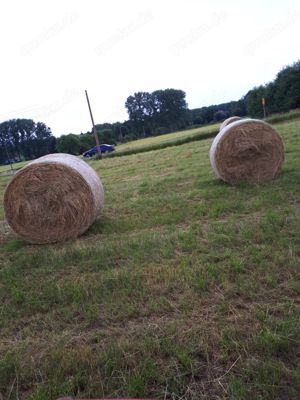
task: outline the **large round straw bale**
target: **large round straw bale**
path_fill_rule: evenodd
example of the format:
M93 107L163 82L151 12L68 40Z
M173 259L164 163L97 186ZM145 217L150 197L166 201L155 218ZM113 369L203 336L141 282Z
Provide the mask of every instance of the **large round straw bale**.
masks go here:
M246 182L254 184L265 182L272 179L278 174L284 161L284 145L282 139L273 127L262 120L244 119L232 123L223 128L215 138L210 149L210 158L211 164L217 176L227 182L234 185L242 182Z
M230 117L223 121L223 122L220 126L219 131L220 131L226 126L232 123L233 122L243 119L241 117L237 116L233 116L231 117Z
M48 243L62 241L74 238L85 232L96 218L104 204L104 194L101 182L95 171L85 162L74 156L66 154L51 154L33 161L18 172L10 182L6 189L4 199L4 206L6 218L12 229L23 238L33 243Z

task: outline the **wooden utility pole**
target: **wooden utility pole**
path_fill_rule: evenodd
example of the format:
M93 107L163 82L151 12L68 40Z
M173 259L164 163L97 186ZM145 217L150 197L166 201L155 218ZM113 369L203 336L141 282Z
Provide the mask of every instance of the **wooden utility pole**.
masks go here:
M262 97L262 104L263 110L264 120L266 117L266 112L265 103L266 105L265 99L266 98Z
M10 167L12 171L13 169L13 168L10 157L8 151L5 141L4 140L4 145L8 161L9 161Z
M92 112L88 95L87 90L85 90L86 97L90 114L91 119L93 128L93 131L96 143L98 153L99 152L101 152L99 148L100 145L98 136L94 121Z
M119 129L119 139L122 143L123 137L122 130L122 126L120 124Z

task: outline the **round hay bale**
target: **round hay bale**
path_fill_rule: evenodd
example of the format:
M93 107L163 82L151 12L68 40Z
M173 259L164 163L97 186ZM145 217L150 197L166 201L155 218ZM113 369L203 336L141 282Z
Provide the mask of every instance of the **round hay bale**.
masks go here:
M271 180L278 174L284 161L284 145L282 139L273 127L264 121L251 119L244 119L232 123L223 128L215 138L210 149L210 158L211 164L217 176L227 182L233 185L243 182L247 182L253 184L257 184Z
M42 244L62 241L75 238L86 231L96 218L104 204L104 191L100 180L96 172L86 163L77 157L66 154L51 154L33 161L19 171L13 178L7 186L4 197L4 206L6 218L10 226L16 233L29 242Z
M223 122L220 126L219 131L220 131L226 126L232 123L233 122L243 119L241 117L237 116L233 116L231 117L230 117L223 121Z

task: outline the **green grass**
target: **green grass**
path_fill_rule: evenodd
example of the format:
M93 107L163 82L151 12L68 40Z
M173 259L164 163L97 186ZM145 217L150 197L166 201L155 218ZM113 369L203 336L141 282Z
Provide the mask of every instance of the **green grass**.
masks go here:
M213 137L218 133L219 129L220 123L211 124L200 127L157 136L153 136L146 138L134 140L130 142L117 145L116 152L105 154L104 158L111 158L141 153L149 151L163 149L169 147L176 146L195 141L202 140ZM276 114L266 117L266 121L272 124L276 124L286 122L293 120L300 120L300 110L294 110L286 113ZM13 164L13 169L20 169L29 162L27 160L19 163ZM0 165L0 173L10 170L10 166L4 165Z
M282 122L286 121L299 120L300 118L300 110L298 109L285 113L283 113L271 115L266 118L266 121L271 124L281 123Z
M134 148L141 148L159 144L167 142L171 142L185 137L190 137L196 135L209 133L214 132L218 130L220 124L212 124L214 125L209 125L193 129L186 130L157 136L154 136L137 140L122 144L118 145L117 148L118 151L124 151L131 150Z
M14 170L15 169L19 169L21 168L29 162L27 161L23 161L16 163L12 164ZM10 165L0 165L0 173L6 171L10 170L11 169Z
M78 397L98 397L143 396L172 399L298 399L300 389L299 338L300 192L300 121L290 121L276 126L286 143L286 162L278 178L265 185L232 187L215 179L209 163L208 152L211 143L210 139L124 157L90 162L101 177L105 189L106 205L102 215L82 237L75 241L62 244L44 246L29 245L0 227L0 398L42 400L51 400L63 394ZM0 177L0 191L2 196L9 177Z
M213 125L208 125L198 128L172 133L164 135L135 140L124 144L118 145L115 152L106 154L104 158L111 158L141 153L154 150L158 150L174 146L178 146L187 143L212 138L218 134L220 124L211 124ZM276 124L296 120L300 120L300 110L294 110L287 113L277 114L272 115L265 119L266 121L272 124Z
M207 129L207 131L202 131L188 135L183 135L177 139L156 141L156 143L140 146L132 146L132 148L128 148L124 150L119 150L105 155L104 158L111 158L125 156L156 150L160 150L169 147L176 146L180 146L187 143L203 140L210 138L214 138L218 134L218 130L213 130Z

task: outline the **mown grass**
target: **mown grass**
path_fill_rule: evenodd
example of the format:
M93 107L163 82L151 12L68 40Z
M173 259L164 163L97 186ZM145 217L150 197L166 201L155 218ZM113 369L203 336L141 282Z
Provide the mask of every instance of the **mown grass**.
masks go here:
M157 136L141 139L118 145L115 152L106 154L104 157L111 158L124 156L141 153L154 150L158 150L174 146L179 146L186 143L212 138L218 134L220 124L211 124L213 125L208 125L198 128L177 132L165 135ZM294 110L287 113L275 114L266 118L266 121L272 124L276 124L296 120L300 120L300 110Z
M298 109L285 113L275 114L274 114L267 117L266 120L268 122L271 124L280 123L286 121L299 120L300 118L300 110Z
M300 122L294 121L276 126L286 142L286 162L280 176L266 185L231 187L215 179L207 155L212 140L197 141L179 146L124 157L91 162L103 181L106 197L106 205L102 215L84 236L73 242L48 246L35 246L25 243L4 229L0 235L0 393L4 399L51 400L63 394L78 397L148 396L171 399L298 399L300 387L299 343L300 187ZM9 177L0 177L2 195Z
M154 150L158 150L174 146L178 146L187 143L214 137L219 132L220 123L211 124L196 128L171 133L157 136L153 136L145 138L134 140L127 143L119 144L116 149L117 151L112 153L108 153L103 156L106 158L111 158L141 153ZM272 124L276 124L300 119L300 110L294 110L289 112L271 115L266 118L266 121ZM26 165L29 161L21 161L23 162L13 164L13 169L19 169ZM0 174L10 170L10 166L6 165L0 165Z
M205 134L217 131L219 128L219 123L216 124L208 125L202 127L191 129L180 131L162 135L157 136L153 136L137 140L126 143L121 144L117 146L117 150L122 152L128 150L135 148L137 148L155 145L159 143L173 141L185 137L189 136L198 135L202 133Z
M29 162L27 161L23 161L16 163L12 164L13 169L19 169L21 168ZM10 170L11 169L10 165L0 165L0 173L6 171Z
M128 148L124 150L119 150L114 152L108 153L103 157L108 158L112 158L125 156L156 150L160 150L169 147L176 146L180 146L184 144L201 140L204 140L209 138L213 138L217 135L219 131L215 130L207 129L206 132L201 131L197 133L194 133L189 136L185 134L175 139L169 140L163 140L155 142L151 144L140 146L132 146L132 148Z

